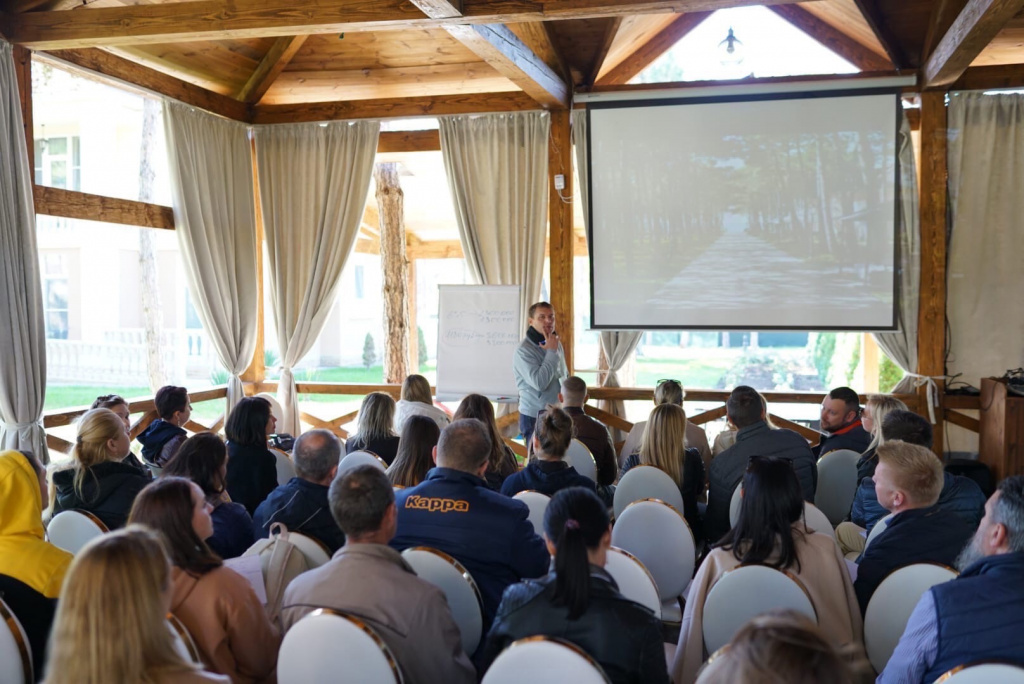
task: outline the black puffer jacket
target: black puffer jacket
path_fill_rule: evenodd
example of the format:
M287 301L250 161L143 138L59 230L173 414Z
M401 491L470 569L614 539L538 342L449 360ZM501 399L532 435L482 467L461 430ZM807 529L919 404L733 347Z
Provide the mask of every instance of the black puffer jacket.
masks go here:
M132 465L117 461L107 461L90 467L84 475L80 496L74 487L75 469L67 469L55 472L52 476L56 491L53 514L66 510L84 510L96 516L111 530L123 527L137 495L150 481L148 475Z
M516 640L535 635L543 635L564 639L580 647L598 662L614 684L661 684L669 682L660 623L647 608L625 598L620 594L614 580L601 568L591 565L590 603L585 613L576 620L568 620L568 608L553 604L555 573L539 580L531 580L509 586L505 591L497 614L480 657L479 670L482 675L503 649Z

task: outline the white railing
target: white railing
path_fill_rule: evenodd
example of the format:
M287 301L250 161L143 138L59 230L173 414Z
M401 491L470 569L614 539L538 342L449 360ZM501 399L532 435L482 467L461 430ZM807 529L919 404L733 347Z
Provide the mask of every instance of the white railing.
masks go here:
M148 382L148 354L144 331L140 329L121 329L105 332L103 342L49 339L46 344L48 381L62 383L96 383L147 386ZM160 345L162 358L170 382L183 384L190 379L209 379L211 372L219 365L211 346L201 330L162 331Z

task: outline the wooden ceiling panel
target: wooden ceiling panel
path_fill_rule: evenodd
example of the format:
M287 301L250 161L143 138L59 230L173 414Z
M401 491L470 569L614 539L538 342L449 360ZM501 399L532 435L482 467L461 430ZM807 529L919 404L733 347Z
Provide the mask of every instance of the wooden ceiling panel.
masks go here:
M910 66L915 68L920 66L920 53L926 37L933 7L933 0L874 0L887 27L899 44Z
M400 68L471 63L480 61L477 56L443 30L403 30L399 31L345 33L341 38L335 34L310 35L302 48L292 59L286 71L344 71L357 69Z
M998 33L996 37L978 56L970 66L987 66L1024 63L1024 24L1019 20L1014 20L1008 26Z
M854 0L820 0L815 2L800 3L800 6L821 20L844 33L858 43L868 48L880 56L886 57L885 49L879 41L857 6Z
M599 18L548 22L549 32L556 47L565 60L570 71L573 83L578 84L585 82L595 71L596 63L604 54L605 41L612 23L618 20L614 18Z
M635 52L666 27L679 15L675 14L657 14L655 15L637 15L624 18L620 26L616 37L601 67L599 78L603 76L609 71Z

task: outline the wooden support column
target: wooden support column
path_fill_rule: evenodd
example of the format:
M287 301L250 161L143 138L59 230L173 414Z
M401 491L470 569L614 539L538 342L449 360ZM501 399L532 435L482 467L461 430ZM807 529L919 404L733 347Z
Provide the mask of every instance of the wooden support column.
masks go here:
M416 261L414 257L409 257L407 264L407 295L409 318L408 342L409 348L409 365L410 373L419 373L419 345L416 303Z
M374 174L380 226L380 247L385 336L383 360L384 382L401 384L409 372L409 318L407 285L408 281L405 243L406 237L404 223L404 198L399 179L397 162L375 164Z
M945 93L940 91L927 91L921 94L921 156L919 196L920 203L921 264L918 334L918 373L927 376L941 376L945 374L946 265L947 252L946 229L947 195L947 114L945 104ZM935 408L934 449L940 456L943 452L943 412ZM919 391L921 395L921 414L927 415L927 386L922 386ZM944 381L937 380L940 402L944 391Z
M27 152L30 172L34 175L34 131L32 97L32 69L31 50L15 45L13 49L13 55L18 86L27 146Z
M572 152L570 122L570 112L564 110L550 112L551 120L549 150L549 220L550 298L556 312L556 326L565 354L566 362L570 375L574 372L573 357L574 343L573 274L574 244L572 203L561 198L573 198ZM559 173L564 177L565 187L560 191L555 190L554 179Z
M865 394L877 393L879 390L879 373L880 351L876 341L871 333L862 333L861 350L863 373L863 382L862 387Z
M241 376L242 381L248 383L259 383L264 382L266 374L265 361L265 326L263 245L264 241L264 230L258 179L255 146L255 140L252 138L251 144L256 232L257 259L256 263L257 287L257 330L256 345L251 363Z

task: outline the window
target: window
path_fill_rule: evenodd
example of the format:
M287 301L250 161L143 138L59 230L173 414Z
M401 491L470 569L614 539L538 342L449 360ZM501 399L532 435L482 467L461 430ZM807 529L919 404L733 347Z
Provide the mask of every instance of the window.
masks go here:
M38 137L34 142L34 162L35 184L73 190L81 190L81 163L80 140L78 136ZM45 135L45 126L42 126Z
M364 287L364 266L360 265L356 265L354 268L354 284L355 298L361 300L365 298Z
M42 280L46 337L50 339L67 340L69 332L69 279L66 254L41 254L42 269Z

